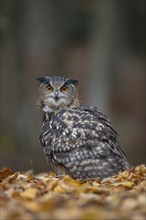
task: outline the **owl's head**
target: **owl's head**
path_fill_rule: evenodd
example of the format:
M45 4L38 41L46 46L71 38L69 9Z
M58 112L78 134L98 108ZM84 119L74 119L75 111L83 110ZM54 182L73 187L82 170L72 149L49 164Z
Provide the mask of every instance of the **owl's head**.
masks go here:
M78 102L78 94L76 86L78 84L78 80L71 79L58 76L55 76L49 77L46 76L44 77L37 78L41 83L39 91L40 91L40 97L39 102L43 111L46 112L51 112L66 108L70 107L74 107Z

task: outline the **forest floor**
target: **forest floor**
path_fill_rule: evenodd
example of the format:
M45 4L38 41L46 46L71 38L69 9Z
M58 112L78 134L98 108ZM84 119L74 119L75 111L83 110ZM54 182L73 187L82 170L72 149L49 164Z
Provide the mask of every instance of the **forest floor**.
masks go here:
M133 168L131 170L122 172L117 175L102 180L74 180L67 176L56 177L53 173L49 176L47 173L43 173L36 175L34 175L29 172L24 173L14 172L8 168L6 168L0 172L1 205L0 218L2 220L55 220L130 220L146 220L146 168L144 164Z

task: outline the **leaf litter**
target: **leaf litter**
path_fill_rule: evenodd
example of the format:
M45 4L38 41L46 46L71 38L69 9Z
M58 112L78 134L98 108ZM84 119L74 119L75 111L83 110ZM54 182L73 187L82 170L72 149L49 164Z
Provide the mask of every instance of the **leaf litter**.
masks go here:
M98 220L96 219L105 220L144 220L146 216L146 169L145 165L141 165L135 167L128 171L121 172L114 176L101 180L97 179L75 180L67 176L57 176L53 173L50 174L46 173L35 175L28 171L24 173L14 172L8 168L4 168L0 173L0 194L1 200L0 220L31 220L35 219L42 220L54 220L52 219L61 220Z

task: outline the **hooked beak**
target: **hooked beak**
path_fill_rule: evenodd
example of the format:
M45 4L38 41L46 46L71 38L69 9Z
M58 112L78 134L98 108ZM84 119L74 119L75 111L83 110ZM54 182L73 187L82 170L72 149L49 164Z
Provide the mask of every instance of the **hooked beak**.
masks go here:
M55 91L55 97L54 98L56 102L61 98L58 96L58 91Z

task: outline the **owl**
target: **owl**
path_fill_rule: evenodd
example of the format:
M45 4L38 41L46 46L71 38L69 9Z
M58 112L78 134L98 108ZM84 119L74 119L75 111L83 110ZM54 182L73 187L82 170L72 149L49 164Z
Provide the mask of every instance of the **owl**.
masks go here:
M47 157L50 172L54 172L58 175L68 175L75 179L82 179L95 178L104 179L121 171L130 169L132 166L128 161L117 140L117 133L112 127L110 122L106 116L96 107L85 104L79 101L77 87L78 81L74 79L57 76L50 77L46 76L44 77L37 78L41 83L39 88L40 96L38 102L42 112L42 125L39 138L41 144Z

